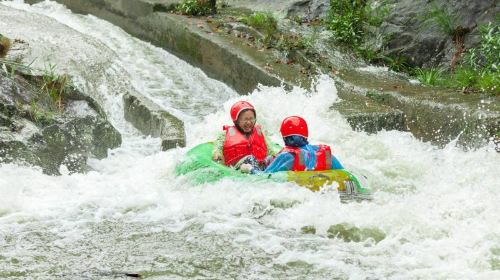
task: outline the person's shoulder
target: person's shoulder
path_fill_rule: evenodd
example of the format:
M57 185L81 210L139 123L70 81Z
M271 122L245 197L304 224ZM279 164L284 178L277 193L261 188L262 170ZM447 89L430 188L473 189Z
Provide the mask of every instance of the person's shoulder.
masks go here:
M320 149L320 145L317 145L307 144L301 147L300 148L302 149L312 151L310 150L315 151L316 151Z

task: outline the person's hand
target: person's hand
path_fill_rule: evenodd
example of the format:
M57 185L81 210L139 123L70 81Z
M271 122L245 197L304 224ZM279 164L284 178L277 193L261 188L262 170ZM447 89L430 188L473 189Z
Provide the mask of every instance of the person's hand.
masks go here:
M264 161L264 163L266 167L269 166L270 163L274 160L274 156L269 155L269 156L266 157Z
M254 167L250 164L246 163L242 164L241 163L240 170L243 173L250 173L253 168Z
M214 151L212 157L213 160L216 161L221 161L223 157L221 152L219 151Z

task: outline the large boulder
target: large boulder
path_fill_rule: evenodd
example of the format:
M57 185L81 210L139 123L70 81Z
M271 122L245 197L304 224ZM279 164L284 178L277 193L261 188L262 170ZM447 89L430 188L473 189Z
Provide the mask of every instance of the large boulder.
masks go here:
M463 33L464 45L465 49L477 46L480 40L479 26L496 21L495 16L499 14L500 8L495 1L488 0L466 1L462 0L456 1L437 0L431 2L427 0L401 0L391 5L390 11L384 22L376 32L385 42L378 45L385 55L395 57L402 56L411 66L426 67L449 66L457 50L453 38L453 32ZM429 17L431 12L436 12L435 17Z
M304 17L309 19L325 17L329 7L330 0L284 0L280 1L258 0L228 0L224 1L231 7L244 8L256 11L262 11L266 12L271 11L276 12L283 16L297 16Z
M34 76L16 74L12 75L0 74L0 163L18 162L41 167L46 174L59 174L61 165L65 165L70 172L81 172L89 169L86 163L88 157L105 158L108 150L117 147L121 144L121 135L107 120L102 110L95 101L70 86L65 87L64 104L62 108L54 110L54 106L49 106L50 100L41 95L48 94L40 89L40 85L36 81L43 78Z

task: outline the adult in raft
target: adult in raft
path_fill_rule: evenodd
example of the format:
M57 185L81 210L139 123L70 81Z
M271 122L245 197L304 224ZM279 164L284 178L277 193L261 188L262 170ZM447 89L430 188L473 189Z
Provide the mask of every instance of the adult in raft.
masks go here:
M248 172L251 170L263 170L266 165L266 161L269 162L275 152L264 135L261 125L256 124L256 111L253 105L246 101L238 101L230 108L230 115L234 125L232 126L223 126L223 131L214 143L214 149L212 157L215 161L223 161L226 166L231 166L239 170L242 165L245 167L243 172Z
M316 171L334 169L344 169L336 157L332 155L331 148L327 145L312 145L308 143L308 128L307 123L302 117L296 116L291 116L284 119L281 126L280 131L286 146L278 153L274 159L264 171L264 173L271 173L281 171ZM251 169L250 173L263 173L256 169Z

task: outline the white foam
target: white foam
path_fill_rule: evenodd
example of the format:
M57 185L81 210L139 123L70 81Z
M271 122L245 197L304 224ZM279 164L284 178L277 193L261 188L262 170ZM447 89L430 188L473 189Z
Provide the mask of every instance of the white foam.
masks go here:
M340 114L329 109L338 99L334 81L320 76L313 90L294 88L288 91L281 87L260 86L247 96L240 97L223 85L204 76L200 70L189 66L168 53L131 37L110 24L91 16L75 15L52 1L33 6L17 3L1 2L0 13L6 5L28 11L33 24L43 15L51 17L75 30L67 32L83 32L106 52L110 52L111 66L96 87L106 110L125 137L125 143L103 160L90 159L90 165L96 170L85 174L67 174L57 177L44 175L39 169L8 164L0 166L0 227L4 235L26 234L31 225L59 236L51 244L82 254L86 249L84 240L90 236L111 247L116 243L112 233L96 236L93 225L113 221L142 225L154 235L166 231L180 234L193 225L203 225L199 235L210 234L217 241L228 240L233 249L244 248L251 260L254 250L272 258L272 263L255 267L255 271L273 271L273 264L286 265L291 262L298 261L313 265L315 270L323 268L340 277L347 275L353 279L382 278L410 279L457 278L494 278L499 274L490 267L491 248L498 245L498 207L500 183L497 177L500 158L491 145L474 151L463 151L453 145L440 149L416 139L407 132L385 131L370 135L352 130ZM257 183L227 180L201 185L192 185L186 177L175 177L175 166L191 146L214 139L224 124L230 124L229 109L236 100L248 100L256 107L258 120L273 140L280 144L279 127L283 118L290 115L301 115L309 122L310 142L332 145L334 153L347 168L365 175L375 191L374 202L342 204L336 192L314 193L290 183ZM117 91L116 77L124 77L120 71L125 66L131 87L148 95L168 109L175 108L175 113L186 121L188 147L158 153L159 140L130 133L119 105L122 93ZM352 242L326 238L328 227L344 223L363 228L376 228L386 234L385 239L375 245L372 241ZM2 254L27 260L35 254L33 250L18 251L10 242ZM86 83L82 69L67 65L82 84ZM315 236L300 233L303 226L316 227ZM81 54L92 61L95 50L80 49ZM43 243L21 239L23 245L43 247ZM64 262L69 255L51 256L56 262ZM100 257L105 263L114 257L104 253ZM136 246L135 241L124 238L126 246ZM35 262L26 266L33 268L40 264ZM217 251L204 254L207 259ZM156 251L147 251L154 256Z

